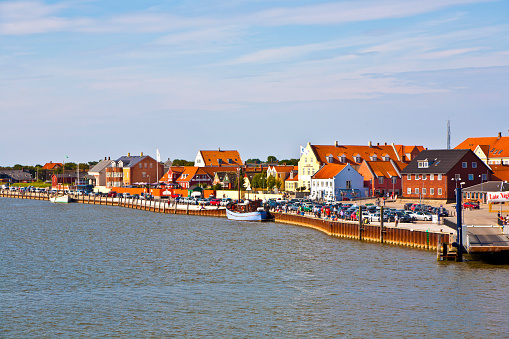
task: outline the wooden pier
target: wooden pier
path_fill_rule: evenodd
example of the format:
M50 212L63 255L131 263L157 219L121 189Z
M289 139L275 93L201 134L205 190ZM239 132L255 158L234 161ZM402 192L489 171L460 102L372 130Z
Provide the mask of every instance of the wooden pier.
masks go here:
M435 251L442 251L445 243L449 250L451 241L449 233L433 232L394 227L387 227L380 225L363 224L355 221L335 220L317 218L310 214L305 215L277 212L271 212L276 222L312 228L336 237L403 246ZM133 199L91 196L74 196L74 201L78 203L115 206L168 214L179 214L222 217L226 217L225 208L212 208L198 209L192 208L187 204L170 204L165 201L153 201ZM41 200L49 200L53 195L46 193L22 193L3 190L0 193L0 197Z

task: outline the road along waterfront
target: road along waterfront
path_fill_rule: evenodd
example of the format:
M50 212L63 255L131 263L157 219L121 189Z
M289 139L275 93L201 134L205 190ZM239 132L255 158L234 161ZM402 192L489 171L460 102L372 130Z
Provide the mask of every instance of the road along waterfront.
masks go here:
M434 261L434 253L408 248L336 239L311 229L276 223L240 223L221 218L166 214L107 206L100 207L84 204L50 204L45 201L0 199L2 217L0 231L0 316L2 320L1 337L195 337L202 336L225 337L331 338L344 337L437 337L452 336L475 337L504 337L509 331L505 310L509 294L508 267L484 265L480 263L451 263Z

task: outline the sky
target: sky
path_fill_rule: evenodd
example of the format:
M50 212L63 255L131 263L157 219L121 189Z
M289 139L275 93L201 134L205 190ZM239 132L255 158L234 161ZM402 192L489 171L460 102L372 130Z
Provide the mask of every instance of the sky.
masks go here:
M143 153L155 157L158 148L162 158L194 160L198 150L237 149L244 160L275 155L278 159L299 158L300 144L334 144L367 145L369 141L422 146L432 149L447 148L447 120L451 125L451 147L470 137L509 135L509 0L378 0L374 1L240 0L191 1L181 0L130 0L0 1L0 109L1 127L0 166L44 164L48 162L85 162Z

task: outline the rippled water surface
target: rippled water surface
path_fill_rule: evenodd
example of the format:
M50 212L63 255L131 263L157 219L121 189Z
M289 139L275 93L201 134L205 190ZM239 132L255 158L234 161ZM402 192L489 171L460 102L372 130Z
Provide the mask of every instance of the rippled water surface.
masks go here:
M167 215L122 208L76 204L51 204L47 202L0 198L0 338L41 337L267 337L304 338L371 337L509 337L509 267L484 265L479 263L440 263L433 252L333 238L311 229L274 223L241 223L219 218Z

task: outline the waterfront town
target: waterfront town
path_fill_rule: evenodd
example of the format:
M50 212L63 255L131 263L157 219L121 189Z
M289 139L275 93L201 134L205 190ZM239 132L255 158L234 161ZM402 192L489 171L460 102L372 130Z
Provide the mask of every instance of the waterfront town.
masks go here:
M371 197L386 200L405 199L444 203L455 201L455 188L461 186L464 190L464 199L477 203L487 203L487 191L495 189L501 191L509 189L509 136L498 136L468 138L452 149L431 150L422 145L404 145L393 143L375 143L370 141L363 145L345 145L337 141L329 145L316 145L309 143L305 146L300 146L300 159L279 160L270 155L266 162L256 159L244 161L237 150L199 150L193 161L173 160L161 161L143 153L135 155L129 153L119 156L106 156L100 161L82 165L81 169L73 163L60 162L49 159L47 163L27 169L18 164L12 169L0 169L0 182L6 187L10 184L23 183L46 182L46 189L61 190L74 190L80 194L107 194L112 192L130 195L150 194L156 198L171 196L198 196L202 198L217 197L215 191L235 191L238 187L238 177L242 175L241 188L244 194L269 193L292 198L306 198L323 202L342 201Z
M240 185L243 192L268 192L286 197L303 197L324 202L349 200L368 197L386 199L408 198L421 201L450 202L455 200L455 188L461 186L464 190L464 199L478 203L486 203L487 192L492 189L507 190L509 178L509 137L500 133L493 137L468 138L452 149L431 150L421 145L404 145L393 143L375 143L370 141L363 145L344 145L337 141L329 145L316 145L309 143L305 146L300 146L300 158L281 161L270 155L265 163L255 158L244 161L237 150L199 150L193 161L169 160L163 162L143 153L135 155L129 153L119 156L105 156L102 160L80 169L74 164L49 160L46 164L33 167L29 170L18 164L14 169L0 169L0 182L5 186L17 183L47 182L47 189L61 189L75 190L82 194L106 194L113 192L132 195L148 193L157 198L169 195L187 197L195 192L198 196L204 190L215 196L214 191L237 190L239 173L243 178Z

